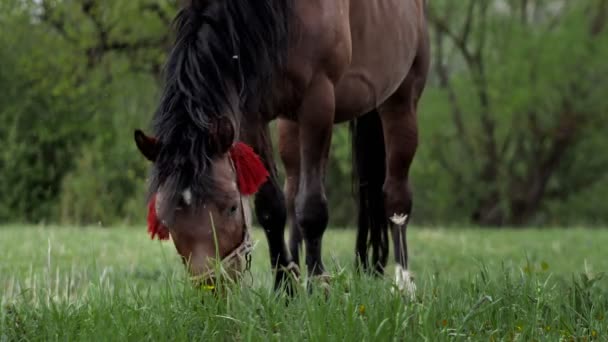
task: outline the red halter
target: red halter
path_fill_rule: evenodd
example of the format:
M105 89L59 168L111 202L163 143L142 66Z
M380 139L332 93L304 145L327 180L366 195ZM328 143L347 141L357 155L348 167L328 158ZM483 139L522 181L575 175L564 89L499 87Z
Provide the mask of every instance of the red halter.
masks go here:
M169 240L169 231L166 226L163 225L158 219L156 211L156 195L154 195L150 201L148 205L148 217L147 215L148 232L152 240L157 235L159 240Z
M266 180L269 174L260 158L251 147L246 144L238 141L230 150L230 155L233 161L237 175L237 184L240 194L246 196L253 195Z
M237 173L237 185L241 195L249 196L257 192L259 188L266 180L269 174L260 158L251 147L246 144L238 141L230 150L229 152ZM148 214L147 218L148 230L149 236L153 239L157 236L159 240L169 240L169 229L159 221L156 212L156 194L150 201L148 205Z

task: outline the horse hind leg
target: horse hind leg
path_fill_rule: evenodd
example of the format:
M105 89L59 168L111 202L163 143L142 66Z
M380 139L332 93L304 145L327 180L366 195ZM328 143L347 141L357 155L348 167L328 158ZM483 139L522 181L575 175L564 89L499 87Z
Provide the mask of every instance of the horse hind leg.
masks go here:
M415 152L417 143L417 135L414 114L408 111L394 111L393 107L391 110L381 110L381 115L387 152L386 160L387 168L386 178L383 188L385 207L385 213L389 219L393 241L395 258L395 280L397 287L401 290L405 290L412 295L415 291L415 287L408 270L408 260L406 231L412 209L413 198L408 182L409 168Z
M385 151L382 124L378 111L374 110L352 121L350 126L353 154L353 179L358 207L358 226L356 242L356 259L355 266L358 271L368 272L376 276L382 275L387 262L389 248L388 243L388 219L385 215L384 202L384 197L382 189L385 179ZM371 247L371 265L368 257Z
M411 296L415 294L416 287L408 268L408 257L406 231L413 205L413 198L408 179L410 167L418 145L417 113L417 103L425 84L428 67L427 58L417 58L414 63L410 72L395 94L384 103L379 109L383 128L386 152L386 177L383 187L386 214L390 222L393 241L396 266L395 271L395 281L398 288Z

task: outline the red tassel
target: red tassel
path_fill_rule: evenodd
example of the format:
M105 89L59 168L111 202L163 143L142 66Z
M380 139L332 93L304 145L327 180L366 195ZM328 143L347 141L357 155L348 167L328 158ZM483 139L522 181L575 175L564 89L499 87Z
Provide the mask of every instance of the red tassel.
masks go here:
M237 185L241 194L247 196L256 193L261 185L265 182L269 174L260 158L251 147L242 142L238 142L231 148L230 153L231 157L235 165L237 176Z
M148 232L152 240L157 236L159 240L169 240L169 231L158 219L156 211L156 194L149 203L148 208L148 214L147 218L148 228Z

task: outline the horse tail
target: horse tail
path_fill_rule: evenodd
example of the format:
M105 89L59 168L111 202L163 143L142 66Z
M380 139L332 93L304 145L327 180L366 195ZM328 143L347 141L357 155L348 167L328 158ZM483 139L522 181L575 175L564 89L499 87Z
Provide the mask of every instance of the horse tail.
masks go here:
M387 262L389 245L388 232L388 222L385 211L384 204L383 186L386 172L385 161L386 154L381 120L378 112L375 110L351 121L350 126L353 156L353 190L358 206L358 229L356 243L356 251L357 265L367 271L370 267L368 257L368 252L371 246L372 258L372 268L381 275Z

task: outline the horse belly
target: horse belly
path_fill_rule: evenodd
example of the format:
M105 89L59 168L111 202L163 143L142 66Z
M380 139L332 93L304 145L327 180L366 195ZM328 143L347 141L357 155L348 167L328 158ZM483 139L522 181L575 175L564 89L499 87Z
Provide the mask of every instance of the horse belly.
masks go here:
M385 0L381 1L359 0L350 0L350 21L352 48L352 58L351 63L336 86L336 122L348 121L354 117L364 114L376 108L395 92L407 75L417 53L418 41L422 16L420 0Z

